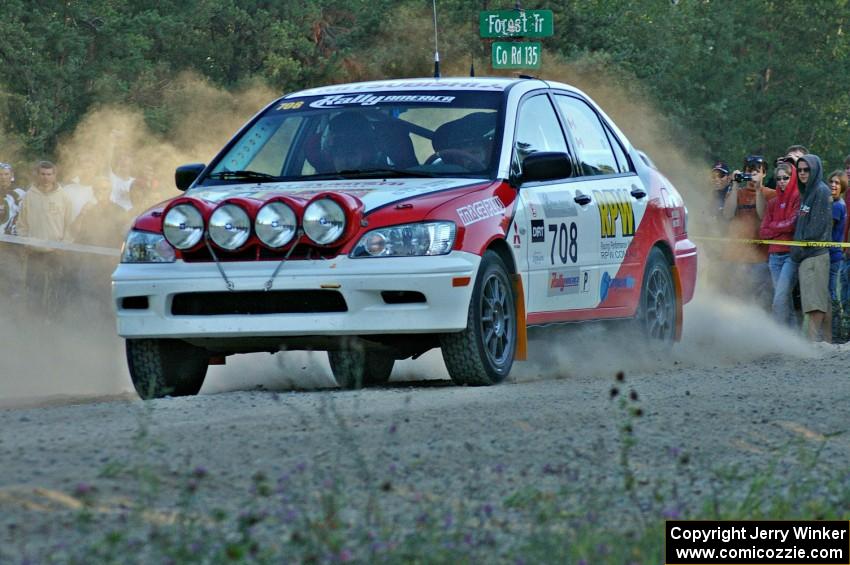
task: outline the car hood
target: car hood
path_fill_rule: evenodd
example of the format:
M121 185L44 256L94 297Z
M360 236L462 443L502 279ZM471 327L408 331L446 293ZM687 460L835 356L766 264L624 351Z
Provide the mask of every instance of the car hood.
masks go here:
M199 187L186 192L187 196L201 199L208 202L215 203L234 197L250 198L263 201L275 196L286 195L307 200L317 194L330 191L348 194L357 198L364 204L364 214L398 201L468 186L477 186L491 181L483 179L432 178L406 178L401 179L326 180L277 183L226 185L211 187Z

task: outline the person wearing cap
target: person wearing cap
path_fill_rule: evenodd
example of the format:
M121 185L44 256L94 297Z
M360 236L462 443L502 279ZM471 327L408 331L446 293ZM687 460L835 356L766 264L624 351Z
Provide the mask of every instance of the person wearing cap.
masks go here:
M729 280L733 286L731 290L746 298L754 297L768 309L772 297L767 247L761 244L744 241L759 239L759 233L763 211L757 207L757 194L761 192L766 201L775 197L775 190L763 186L767 165L764 157L757 155L750 155L745 158L744 167L744 174L749 175L749 180L740 180L741 170L734 171L732 187L726 197L723 208L723 217L729 220L727 235L728 242L721 257L729 264L732 272Z
M722 217L723 209L726 197L731 189L732 184L730 174L730 167L725 161L716 161L711 170L711 178L713 186L713 197L714 217L718 218Z
M793 246L791 250L791 260L798 264L802 310L809 316L807 333L810 341L818 341L829 337L829 329L824 326L830 322L827 316L831 309L828 285L830 260L828 248L819 246ZM824 242L830 240L832 227L832 198L830 189L823 180L822 160L816 155L809 154L801 157L797 163L798 185L801 197L800 212L794 234L794 240L801 242Z

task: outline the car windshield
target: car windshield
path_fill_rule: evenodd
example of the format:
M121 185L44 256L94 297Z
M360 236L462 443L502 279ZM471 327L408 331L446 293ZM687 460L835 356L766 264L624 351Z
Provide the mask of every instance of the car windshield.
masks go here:
M206 185L239 182L271 182L285 180L411 177L453 177L492 178L496 169L501 131L499 109L502 94L494 92L447 91L392 91L285 98L274 104L222 152L211 171L199 184Z

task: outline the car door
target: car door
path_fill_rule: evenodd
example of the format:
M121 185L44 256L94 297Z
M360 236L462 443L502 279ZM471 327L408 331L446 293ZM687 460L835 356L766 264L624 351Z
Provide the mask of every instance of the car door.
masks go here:
M641 283L635 269L620 269L625 263L640 263L640 258L629 252L629 247L646 209L648 189L639 178L614 132L587 102L579 97L568 93L555 93L553 97L564 123L578 163L581 191L592 198L596 213L594 225L588 228L587 239L593 242L594 251L583 266L590 274L596 306L606 307L621 307L633 302Z
M590 273L583 266L592 259L596 249L586 235L590 227L596 224L596 214L590 200L579 194L578 187L570 178L541 182L528 182L521 185L520 196L525 212L523 221L527 223L527 254L529 269L527 288L528 301L527 308L528 313L552 313L557 317L557 312L593 307L593 300ZM514 146L514 162L518 166L527 155L538 151L549 151L570 153L561 124L550 97L546 92L523 98L518 109Z

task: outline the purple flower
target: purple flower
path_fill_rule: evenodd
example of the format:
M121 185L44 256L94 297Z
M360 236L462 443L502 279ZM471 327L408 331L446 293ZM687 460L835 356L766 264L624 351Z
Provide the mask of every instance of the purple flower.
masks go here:
M489 518L492 516L493 512L493 508L491 504L488 503L484 505L483 504L482 511L485 517Z
M667 508L662 511L662 517L666 519L670 519L672 520L681 518L681 511L679 507L673 506L674 507Z
M451 513L447 513L444 517L444 521L443 521L445 530L446 529L450 529L454 523L454 519L452 514Z
M338 558L340 562L348 562L353 559L353 555L351 551L347 548L343 548L338 554Z
M388 433L391 434L395 434L397 431L397 425L395 422L391 424L388 430Z
M681 453L681 449L677 447L672 447L668 449L668 452L671 457L675 459L678 458Z
M208 474L208 470L202 466L197 466L192 472L192 476L197 479L201 479L205 478Z
M93 495L96 490L94 486L87 483L78 483L75 487L73 491L74 495L78 497L87 497Z

